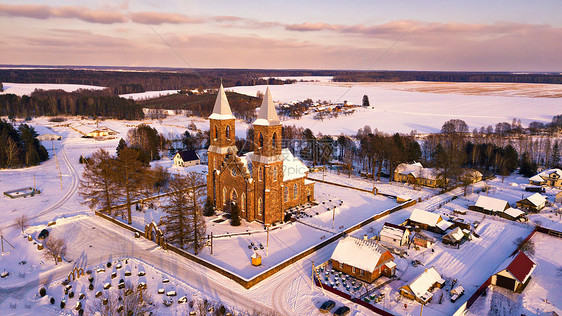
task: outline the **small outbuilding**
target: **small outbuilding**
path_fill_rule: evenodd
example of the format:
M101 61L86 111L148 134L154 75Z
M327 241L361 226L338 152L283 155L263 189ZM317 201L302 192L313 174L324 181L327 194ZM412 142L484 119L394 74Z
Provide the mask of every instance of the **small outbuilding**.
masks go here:
M515 208L509 208L504 211L505 212L499 213L499 217L500 216L507 219L515 221L526 221L525 212Z
M522 252L518 252L516 255L509 258L500 266L495 274L491 278L491 284L508 289L515 292L521 293L530 280L532 273L538 264L532 261L529 257Z
M562 191L558 192L555 196L555 203L562 203Z
M436 239L428 235L421 232L416 232L412 240L414 244L415 245L421 247L428 248L432 246L436 243Z
M43 141L60 140L62 139L62 136L54 134L42 134L37 137L38 140Z
M535 194L523 199L516 202L516 206L521 209L527 210L530 212L538 212L546 206L547 199L539 193L535 193Z
M401 287L400 290L400 294L405 297L415 300L423 304L426 304L432 300L433 294L430 292L435 288L442 288L445 282L445 281L433 266L432 268L427 269L420 275L414 279L411 283Z
M180 151L174 155L174 165L184 167L192 166L200 164L200 158L196 152L195 150L187 150L183 151Z
M409 219L408 220L408 224L412 226L417 226L425 230L429 230L434 232L442 234L453 224L445 220L444 220L440 214L430 212L423 210L418 209L414 209Z
M395 273L396 264L393 262L394 258L388 249L387 249L374 240L366 240L357 238L352 236L349 236L339 241L331 257L332 268L366 282L371 283L382 275L390 277Z
M381 229L380 236L380 241L398 247L405 245L408 243L410 232L406 227L386 222Z

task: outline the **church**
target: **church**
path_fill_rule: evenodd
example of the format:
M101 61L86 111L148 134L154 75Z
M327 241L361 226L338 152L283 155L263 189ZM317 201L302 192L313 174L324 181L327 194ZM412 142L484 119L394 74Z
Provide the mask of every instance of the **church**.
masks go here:
M235 118L232 113L221 83L212 113L209 117L210 123L210 144L208 152L207 196L217 209L221 209L228 212L233 204L239 205L240 217L249 222L255 221L268 225L282 221L286 209L314 200L314 182L306 178L308 169L300 159L296 157L286 148L282 148L282 125L275 108L269 88L267 88L257 119L253 122L255 151L239 156L235 143Z

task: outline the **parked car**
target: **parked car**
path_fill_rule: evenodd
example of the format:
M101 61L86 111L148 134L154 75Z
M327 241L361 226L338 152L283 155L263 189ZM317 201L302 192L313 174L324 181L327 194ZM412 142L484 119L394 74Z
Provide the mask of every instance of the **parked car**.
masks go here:
M47 238L49 235L49 231L46 229L44 229L39 233L38 238L40 240Z
M346 306L342 306L335 310L336 311L332 314L335 316L344 316L349 314L350 312L350 308Z
M327 300L319 307L320 312L325 313L329 312L335 305L335 302L331 300Z

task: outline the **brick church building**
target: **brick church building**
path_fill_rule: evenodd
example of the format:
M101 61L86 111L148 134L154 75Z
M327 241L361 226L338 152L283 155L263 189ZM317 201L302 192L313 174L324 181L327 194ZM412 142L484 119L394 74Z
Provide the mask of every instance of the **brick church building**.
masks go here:
M269 89L267 89L257 119L253 122L254 136L254 151L238 157L235 142L235 118L232 113L221 83L213 111L209 118L210 122L210 144L208 151L207 195L217 208L229 211L231 204L238 204L240 211L240 217L249 222L256 221L267 224L283 221L285 209L314 200L314 182L305 178L309 169L287 149L281 148L282 140L282 126L274 105Z

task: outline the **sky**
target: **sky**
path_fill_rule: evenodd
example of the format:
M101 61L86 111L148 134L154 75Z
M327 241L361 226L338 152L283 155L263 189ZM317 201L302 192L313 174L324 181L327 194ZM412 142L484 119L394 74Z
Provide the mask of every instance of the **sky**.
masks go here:
M473 1L340 1L312 1L304 0L268 1L223 0L201 1L118 1L99 0L89 1L66 0L62 1L10 1L0 0L0 64L175 67L199 68L335 69L376 70L489 71L562 72L562 1L477 0Z

